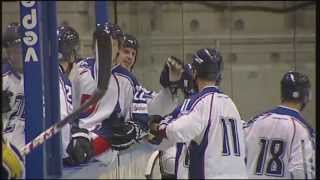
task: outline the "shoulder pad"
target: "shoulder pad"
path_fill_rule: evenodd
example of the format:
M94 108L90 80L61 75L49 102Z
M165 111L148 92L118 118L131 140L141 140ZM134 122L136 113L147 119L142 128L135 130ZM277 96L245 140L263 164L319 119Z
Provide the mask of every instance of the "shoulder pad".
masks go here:
M140 85L138 81L134 75L129 71L125 68L120 65L117 65L112 69L112 73L116 75L119 75L128 79L134 86L135 87L139 86Z
M82 74L81 71L87 71L89 70L91 74L92 77L95 78L95 67L94 69L95 62L95 58L93 57L86 57L88 58L81 59L76 63L78 66L80 70L81 68L80 73L81 74Z

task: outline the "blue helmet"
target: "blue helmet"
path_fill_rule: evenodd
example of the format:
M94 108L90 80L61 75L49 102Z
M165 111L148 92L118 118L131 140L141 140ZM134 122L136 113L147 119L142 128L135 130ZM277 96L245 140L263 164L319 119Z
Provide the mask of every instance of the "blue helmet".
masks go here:
M281 96L283 100L291 100L296 101L301 103L304 107L309 100L309 96L310 86L311 88L310 82L307 76L301 73L293 71L289 71L283 75L281 82Z
M223 63L223 59L218 50L214 48L205 48L197 51L192 57L193 62L192 63L192 67L197 73L197 77L204 79L210 80L214 80L218 83L217 84L221 81L222 77Z
M11 23L7 26L6 30L3 35L2 40L2 46L5 48L7 48L15 44L17 44L21 43L21 28L19 24L20 23L14 22L12 23Z
M70 60L71 56L72 52L73 53L76 55L77 55L80 47L80 42L79 33L73 28L70 26L62 25L57 27L58 48L58 53L59 59Z

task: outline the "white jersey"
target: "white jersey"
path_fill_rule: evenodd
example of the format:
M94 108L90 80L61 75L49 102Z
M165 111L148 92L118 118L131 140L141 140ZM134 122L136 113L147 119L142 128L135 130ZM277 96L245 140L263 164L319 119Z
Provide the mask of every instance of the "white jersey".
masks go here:
M161 152L162 152L161 156L159 158L160 165L160 169L161 173L172 174L170 175L175 175L175 178L186 179L188 179L188 167L189 167L188 163L185 158L187 155L188 150L188 146L187 143L183 143L179 142L174 145L168 148L163 148ZM182 105L178 105L171 113L164 116L164 119L161 124L169 122L175 119L180 115L181 111ZM174 161L171 161L173 157Z
M161 90L152 97L153 98L148 101L148 111L150 115L159 115L163 117L167 115L169 116L169 115L173 116L173 113L176 114L175 108L179 105L179 100L177 95L172 95L169 89L170 88L161 88ZM171 147L165 150L161 151L160 152L159 160L160 172L173 175L177 173L178 164L176 160L177 153L181 151L180 149L177 152L177 146L171 146ZM180 174L187 174L184 167L183 172L182 173L182 169L178 171ZM180 145L179 146L179 148L182 148ZM184 176L180 176L178 177L182 177Z
M112 74L109 81L108 88L104 96L96 103L92 105L87 109L83 112L81 114L79 123L79 127L84 128L93 129L96 125L100 123L104 120L110 117L116 105L119 96L118 85L115 78ZM78 67L79 72L79 77L78 84L76 85L79 89L77 90L80 97L76 98L80 100L80 102L74 102L74 104L83 104L87 100L93 95L95 89L97 89L97 73L95 59L93 58L87 58L80 61L76 64Z
M7 113L6 117L8 118L4 130L4 137L10 142L20 149L25 145L25 103L23 85L23 75L15 72L9 64L3 64L3 71L2 75L3 81L2 89L12 91L13 95L10 100L11 111ZM65 78L61 71L59 67L59 79L60 101L60 107L61 119L65 118L68 114L72 112L71 91L71 85L67 78ZM64 157L66 154L65 150L69 142L70 135L69 129L69 125L66 125L62 130L62 136L63 152Z
M307 125L304 119L298 111L284 106L279 106L271 110L261 114L249 121L244 127L247 144L247 163L249 178L258 179L262 178L267 179L275 178L276 179L283 178L281 179L302 178L315 178L314 174L315 162L314 156L315 154L314 134L312 129Z
M10 103L11 111L7 112L3 120L5 120L3 134L6 139L20 150L24 146L25 142L25 112L24 108L25 104L24 94L23 75L14 71L10 64L2 64L2 90L7 90L13 93L13 95L10 99Z
M182 143L189 148L182 148L181 155L177 156L179 160L179 166L188 166L188 178L204 179L219 178L247 178L246 168L244 159L245 157L245 144L240 115L232 100L226 95L220 92L218 88L214 86L206 86L201 92L194 95L187 99L181 107L177 118L166 121L166 118L160 125L161 133L165 133L165 137L160 145L160 149L164 149L177 143ZM180 175L178 167L178 178L185 178L185 176Z
M177 96L176 95L172 95L169 89L170 88L161 88L161 90L157 93L153 93L151 99L147 100L149 114L156 115L164 116L172 112L179 103L179 100Z
M147 126L148 115L146 101L147 92L141 87L136 79L131 72L119 65L117 65L112 68L112 73L106 93L97 103L93 105L81 114L79 126L83 128L86 128L108 139L111 135L111 126L112 120L124 118L122 119L125 121L138 119ZM91 97L94 91L97 87L97 73L96 62L94 58L87 58L78 62L77 65L79 69L79 93L81 101L80 104L81 104Z
M73 109L72 100L72 86L70 81L66 75L64 74L63 73L61 68L59 65L59 87L60 107L60 114L61 120L62 120L71 113L72 113ZM63 158L67 157L68 155L66 151L66 149L70 141L71 136L70 135L70 124L66 124L62 129L61 133L62 139L62 147L63 151L62 152Z

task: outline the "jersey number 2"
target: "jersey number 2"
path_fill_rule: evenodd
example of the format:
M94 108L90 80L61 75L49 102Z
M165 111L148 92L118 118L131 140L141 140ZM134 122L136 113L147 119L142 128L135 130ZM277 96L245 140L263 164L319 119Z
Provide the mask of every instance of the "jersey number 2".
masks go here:
M236 120L229 118L221 118L222 125L223 129L223 148L222 155L225 156L229 156L230 154L230 145L229 141L230 141L229 137L230 133L227 133L231 130L232 141L233 147L233 155L236 156L240 156L240 153L239 138L236 124Z
M260 140L261 148L257 161L256 170L255 174L258 175L263 175L263 174L271 176L275 176L279 177L283 176L284 163L283 162L282 157L284 154L284 143L282 140L278 139L271 139L261 138ZM268 150L269 150L271 157L267 162L266 158ZM265 163L267 164L266 170L264 173L264 169ZM269 145L270 143L270 149L269 147L268 149Z

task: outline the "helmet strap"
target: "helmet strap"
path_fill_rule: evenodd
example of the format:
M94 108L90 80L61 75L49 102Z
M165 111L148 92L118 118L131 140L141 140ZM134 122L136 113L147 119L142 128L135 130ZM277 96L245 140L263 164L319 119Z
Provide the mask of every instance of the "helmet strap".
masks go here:
M197 72L195 72L195 76L192 81L192 90L193 88L195 92L199 92L199 88L197 82L198 76Z

